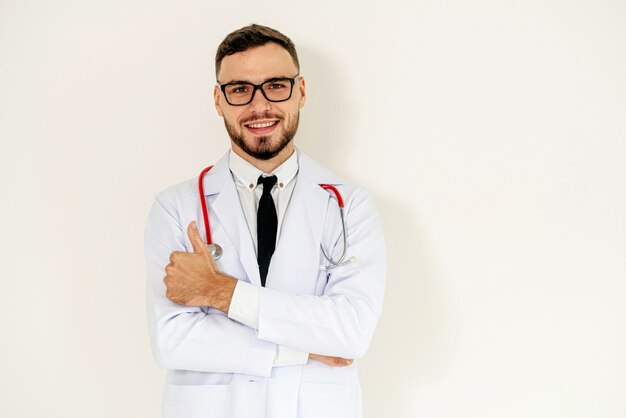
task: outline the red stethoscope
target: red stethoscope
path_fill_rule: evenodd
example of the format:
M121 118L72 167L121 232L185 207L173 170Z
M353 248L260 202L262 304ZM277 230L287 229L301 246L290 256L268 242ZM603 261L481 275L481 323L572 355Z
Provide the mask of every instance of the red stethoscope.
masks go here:
M320 270L327 270L347 264L355 260L354 256L346 260L347 245L346 230L344 215L344 202L340 193L336 187L328 184L319 184L322 188L333 193L336 199L339 208L342 225L342 229L343 249L340 258L336 260L329 256L320 244L320 248L324 257L328 260L329 264L320 266ZM206 244L212 257L216 260L222 256L223 250L219 244L213 243L211 235L209 219L206 201L204 194L203 180L206 173L210 171L213 166L210 166L202 170L199 176L198 183L199 192L206 235Z

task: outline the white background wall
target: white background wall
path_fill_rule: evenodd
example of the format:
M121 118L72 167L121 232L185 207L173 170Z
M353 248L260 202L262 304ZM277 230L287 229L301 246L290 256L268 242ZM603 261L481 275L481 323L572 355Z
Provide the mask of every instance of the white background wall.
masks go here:
M385 310L373 345L361 364L367 418L626 417L626 63L626 4L622 0L434 1L343 2L326 0L311 3L279 2L0 0L0 414L1 418L158 417L163 375L151 359L144 310L143 225L154 195L163 188L190 177L221 156L228 146L224 129L211 104L214 49L227 33L252 21L273 26L292 37L299 49L310 95L297 140L302 149L337 172L367 187L377 199L387 234L390 264Z

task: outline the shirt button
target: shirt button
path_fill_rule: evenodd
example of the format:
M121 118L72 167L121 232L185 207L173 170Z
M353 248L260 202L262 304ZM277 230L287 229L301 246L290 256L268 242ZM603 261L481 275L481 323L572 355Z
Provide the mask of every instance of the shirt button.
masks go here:
M255 188L254 187L254 184L252 183L250 183L248 187L251 189Z
M280 182L282 183L279 183L279 187L282 189L284 187L284 183Z

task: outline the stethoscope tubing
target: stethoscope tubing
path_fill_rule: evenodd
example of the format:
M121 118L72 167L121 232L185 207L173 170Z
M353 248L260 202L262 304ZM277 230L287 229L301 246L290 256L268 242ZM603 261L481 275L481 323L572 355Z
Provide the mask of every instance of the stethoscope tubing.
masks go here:
M212 242L212 238L210 228L207 205L206 200L204 196L204 191L203 182L205 174L211 170L213 166L209 166L202 170L199 176L198 184L199 194L202 209L206 238L207 242L206 243L211 255L215 260L219 259L222 255L223 251L220 245Z
M199 176L198 185L201 205L204 223L206 236L207 244L208 245L212 244L212 240L208 215L208 211L206 201L204 197L204 189L203 185L204 175L211 170L213 166L209 166L202 170Z
M320 248L324 257L328 260L329 264L320 266L320 270L327 270L347 264L355 259L352 257L345 261L347 250L347 238L344 214L344 202L341 194L335 186L328 184L319 184L322 188L333 193L337 201L339 207L342 226L342 234L343 246L342 253L339 260L335 260L327 254L322 245L320 243ZM198 186L206 237L206 244L215 260L220 258L223 252L221 246L212 242L207 204L204 195L204 185L203 187L204 176L211 170L213 166L209 166L201 171L198 181Z

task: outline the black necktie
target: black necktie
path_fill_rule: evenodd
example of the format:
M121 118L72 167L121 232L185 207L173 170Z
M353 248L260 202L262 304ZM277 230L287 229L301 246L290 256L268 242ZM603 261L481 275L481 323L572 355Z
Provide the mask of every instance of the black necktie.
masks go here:
M258 251L257 258L262 286L265 286L266 278L271 258L274 252L276 239L278 222L276 209L271 195L271 191L277 180L276 176L265 177L260 176L257 184L263 184L263 191L259 203L257 215L257 229Z

